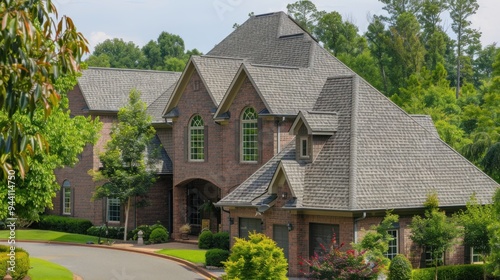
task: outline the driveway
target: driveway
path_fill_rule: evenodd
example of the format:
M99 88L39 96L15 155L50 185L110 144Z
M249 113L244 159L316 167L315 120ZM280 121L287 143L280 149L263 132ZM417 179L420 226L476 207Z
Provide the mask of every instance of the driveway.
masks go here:
M138 253L94 247L38 243L22 242L16 242L16 246L23 248L29 252L30 256L47 260L61 265L67 268L85 280L131 280L154 279L203 280L207 278L178 263L165 259Z

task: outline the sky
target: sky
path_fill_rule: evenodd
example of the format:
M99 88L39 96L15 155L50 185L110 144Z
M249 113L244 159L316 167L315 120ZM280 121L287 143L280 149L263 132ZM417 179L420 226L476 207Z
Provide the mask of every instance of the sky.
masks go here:
M156 40L159 34L164 31L178 35L184 39L186 50L196 48L203 53L207 53L216 44L232 32L234 23L242 24L247 19L250 12L261 14L279 11L286 11L286 5L297 0L164 0L52 0L58 10L60 16L66 15L72 18L77 28L88 40L92 51L95 45L107 39L120 38L127 42L131 41L140 47L146 44L151 40ZM368 18L372 15L386 14L378 0L311 0L319 10L339 12L343 18L353 22L364 33L368 25ZM472 26L482 32L482 42L484 46L500 41L500 33L497 28L500 24L500 0L478 0L479 8L476 14L471 16ZM452 37L451 21L446 14L442 16L445 29Z

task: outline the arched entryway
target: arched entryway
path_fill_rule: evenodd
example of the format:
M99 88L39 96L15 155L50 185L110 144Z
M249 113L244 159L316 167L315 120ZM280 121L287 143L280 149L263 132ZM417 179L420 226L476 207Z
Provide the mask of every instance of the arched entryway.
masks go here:
M218 202L221 198L221 192L219 188L210 182L202 179L193 179L178 186L177 189L178 193L177 195L178 199L173 203L182 203L184 200L184 205L179 205L175 208L180 210L179 214L184 216L184 221L177 225L179 228L183 223L187 223L191 225L191 235L198 235L203 228L207 228L214 232L217 232L221 219L220 209L215 207L214 203Z

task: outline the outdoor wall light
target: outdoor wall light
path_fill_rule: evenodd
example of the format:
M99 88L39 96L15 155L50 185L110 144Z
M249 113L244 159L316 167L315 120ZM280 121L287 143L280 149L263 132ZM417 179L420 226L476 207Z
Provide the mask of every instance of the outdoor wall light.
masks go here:
M282 199L286 199L287 197L287 192L283 192L282 195Z
M293 229L293 225L290 223L287 224L288 231L292 231Z

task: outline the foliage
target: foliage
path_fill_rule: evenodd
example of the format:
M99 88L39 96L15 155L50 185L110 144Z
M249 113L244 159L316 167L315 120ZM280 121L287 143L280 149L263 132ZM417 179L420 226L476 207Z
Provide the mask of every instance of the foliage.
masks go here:
M77 32L71 18L65 16L58 18L56 9L50 0L44 1L1 1L0 6L0 17L2 21L0 28L0 87L0 148L0 181L7 179L7 171L16 168L20 177L23 178L28 170L29 164L27 156L37 150L47 151L47 144L44 140L44 134L38 132L32 133L24 130L22 121L12 117L16 114L31 118L38 109L43 111L45 117L49 116L52 110L58 106L60 97L54 86L59 76L72 75L79 71L78 63L83 54L88 51L85 39L81 33Z
M92 227L91 221L85 219L69 217L50 215L42 216L38 224L38 228L44 230L49 230L81 234L86 234L88 229Z
M215 233L212 238L212 248L217 248L225 250L229 250L230 244L230 237L228 232L217 232L219 233Z
M153 244L158 243L163 243L167 241L169 237L169 235L167 231L165 229L161 228L155 228L151 233L148 240L149 240L149 242Z
M103 164L103 168L97 171L91 170L94 180L99 182L100 185L96 189L92 199L111 198L118 198L125 209L125 228L124 241L127 237L127 229L129 213L131 206L132 198L137 197L144 198L140 201L145 201L149 188L153 185L156 180L156 171L154 165L158 157L157 147L151 146L151 141L155 135L155 131L151 124L151 116L147 115L146 104L140 100L140 93L133 89L130 93L128 105L120 109L118 113L118 123L113 124L110 135L111 139L106 145L106 151L98 157Z
M465 265L460 265L444 266L438 267L438 279L447 280L461 279L474 280L483 280L483 265L479 264L467 264ZM423 269L414 269L412 275L414 280L429 280L434 279L434 268L425 268Z
M493 222L488 226L489 240L489 245L491 249L490 254L486 260L487 265L487 269L495 276L500 276L500 245L499 247L500 241L500 189L497 189L493 198Z
M132 42L126 42L121 39L115 38L113 39L108 39L96 45L92 54L88 59L87 62L89 66L94 66L101 67L109 65L112 68L121 68L138 69L144 64L146 59L139 47Z
M388 280L411 280L412 278L412 266L410 262L404 255L400 254L397 254L392 260L389 267Z
M17 280L22 280L27 275L30 268L30 262L29 255L26 251L21 248L16 247L15 252L15 268L14 272L11 272L12 279ZM0 245L0 278L3 279L6 274L8 266L9 268L8 262L10 259L9 252L10 254L10 247L5 245Z
M137 229L132 230L130 235L129 237L133 240L137 240L138 236L138 232L142 230L143 234L143 240L149 240L149 236L154 229L159 228L163 229L164 230L168 233L168 230L159 222L161 221L157 221L154 225L148 226L150 225L141 225L136 228Z
M205 255L206 265L207 266L223 267L223 262L227 261L228 258L230 254L228 250L218 249L219 248L215 248L207 251Z
M458 227L451 219L447 217L444 211L440 211L438 207L438 199L436 193L429 193L425 204L426 208L424 217L418 216L414 216L410 225L411 231L410 239L416 244L430 251L434 266L435 266L435 277L437 277L439 256L449 250L459 234Z
M185 234L190 233L191 229L191 228L190 224L183 224L179 229L180 232Z
M253 279L257 280L272 279L287 279L286 275L288 266L287 261L284 256L282 249L278 247L274 241L263 234L253 232L249 234L248 240L241 238L237 238L227 262L224 262L225 274L221 277L224 279Z
M300 0L296 2L287 5L287 12L291 17L295 19L300 26L309 32L313 31L315 24L321 17L325 12L323 11L318 11L314 3L308 0Z
M309 273L303 272L305 277L308 279L377 279L379 271L379 264L375 262L367 262L365 255L366 251L349 250L345 251L342 250L343 244L338 245L334 236L328 249L322 245L322 252L316 253L309 259L304 259L303 263L309 267L310 271Z
M199 235L198 240L198 248L203 249L208 249L212 248L213 242L213 234L211 231L207 230L208 231L204 231Z
M393 228L393 224L399 222L399 215L393 214L389 211L384 218L380 224L371 228L364 236L360 243L356 244L353 244L353 246L356 250L365 252L365 256L368 261L379 264L379 271L385 271L389 265L390 261L384 254L388 251L389 247L389 242L393 240L392 234L387 233L389 229Z
M86 233L88 235L99 237L99 236L102 237L112 239L123 239L124 235L124 228L122 227L114 227L98 226L94 226L90 228L89 228Z

